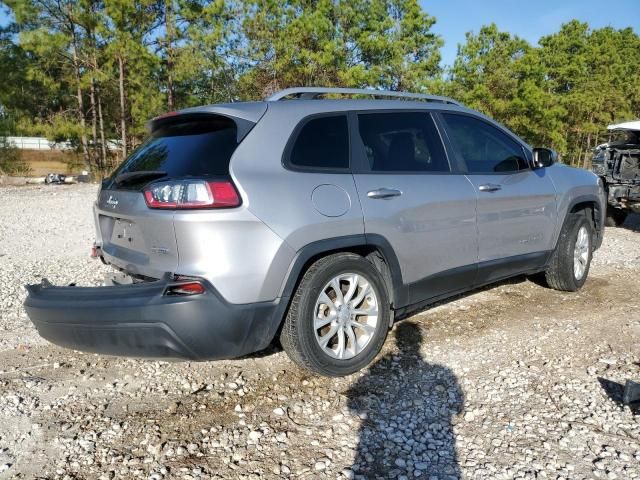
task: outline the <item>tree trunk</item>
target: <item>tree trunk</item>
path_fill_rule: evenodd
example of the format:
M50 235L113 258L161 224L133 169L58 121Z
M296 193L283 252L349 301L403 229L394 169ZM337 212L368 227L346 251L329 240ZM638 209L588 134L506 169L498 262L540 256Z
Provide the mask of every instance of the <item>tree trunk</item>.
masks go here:
M173 44L175 33L175 28L173 14L173 9L172 0L165 0L165 24L167 48L166 54L167 56L167 102L169 110L172 111L175 109L175 97L173 76L174 60Z
M89 157L87 136L86 135L86 125L83 98L80 77L80 69L78 60L76 43L74 37L73 48L73 64L75 77L77 88L77 93L76 91L79 114L79 118L82 132L81 133L81 140L83 155L83 160L86 168L89 172L91 170L91 166Z
M97 102L98 108L99 128L100 134L101 154L101 158L102 166L103 170L106 170L107 164L107 156L105 134L104 127L104 123L102 109L102 104L99 87L97 89Z
M587 136L586 148L584 151L584 157L582 165L585 169L589 167L588 163L590 148L591 150L591 132L589 132Z
M122 150L123 160L127 155L127 123L126 106L125 83L125 65L122 56L118 56L119 74L119 85L120 107L121 133Z
M97 120L96 92L95 78L91 78L90 91L90 95L91 117L92 137L93 143L91 153L92 158L97 159L95 162L97 164L98 168L102 168L102 163L99 159L98 152Z
M573 158L571 160L571 166L580 166L582 153L582 149L584 137L583 131L578 131L577 141L575 147L573 154Z
M591 168L591 161L590 155L591 149L592 135L591 130L587 136L587 143L586 148L584 153L583 168ZM589 115L589 126L592 127L594 115L592 111Z

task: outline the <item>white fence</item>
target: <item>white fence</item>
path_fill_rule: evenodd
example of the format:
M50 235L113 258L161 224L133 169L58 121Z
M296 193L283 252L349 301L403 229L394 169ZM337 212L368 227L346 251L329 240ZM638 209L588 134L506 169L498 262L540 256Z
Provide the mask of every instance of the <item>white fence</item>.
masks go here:
M49 141L46 137L10 137L6 137L8 143L19 149L42 150L67 150L72 148L71 142L60 142L58 143Z
M52 142L44 137L18 137L10 136L6 138L8 143L19 149L40 150L68 150L73 149L73 145L69 141L59 142ZM109 140L106 142L108 150L116 150L120 149L120 142L116 140Z

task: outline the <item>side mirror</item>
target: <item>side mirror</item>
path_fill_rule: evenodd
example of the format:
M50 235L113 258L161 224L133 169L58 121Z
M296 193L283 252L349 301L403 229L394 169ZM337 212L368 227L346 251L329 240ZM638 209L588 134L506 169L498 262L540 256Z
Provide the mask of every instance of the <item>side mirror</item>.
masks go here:
M554 150L546 148L533 148L533 168L535 169L548 167L557 162L558 158L557 152Z

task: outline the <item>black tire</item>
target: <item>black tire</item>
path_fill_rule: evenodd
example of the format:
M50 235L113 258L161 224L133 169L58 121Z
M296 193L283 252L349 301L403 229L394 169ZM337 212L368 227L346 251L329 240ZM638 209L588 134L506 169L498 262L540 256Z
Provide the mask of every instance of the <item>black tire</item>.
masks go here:
M280 342L290 358L299 366L319 375L334 377L349 375L367 366L380 351L384 343L389 329L390 319L390 306L384 280L379 272L371 262L360 256L352 253L336 253L320 259L313 263L305 273L292 299L280 336ZM321 291L330 280L338 275L349 272L363 275L369 282L378 300L378 319L375 331L362 351L351 359L337 359L324 352L316 340L313 320L315 316L314 308Z
M629 213L619 208L608 206L607 210L606 221L606 226L611 227L618 227L624 224L628 214Z
M594 229L591 221L585 211L569 214L560 233L557 245L552 255L549 266L545 272L545 278L547 283L551 288L562 291L568 291L573 292L579 290L584 284L588 276L593 250L593 245ZM579 232L582 227L586 228L588 235L588 246L586 266L584 272L580 278L576 278L574 271L574 250Z

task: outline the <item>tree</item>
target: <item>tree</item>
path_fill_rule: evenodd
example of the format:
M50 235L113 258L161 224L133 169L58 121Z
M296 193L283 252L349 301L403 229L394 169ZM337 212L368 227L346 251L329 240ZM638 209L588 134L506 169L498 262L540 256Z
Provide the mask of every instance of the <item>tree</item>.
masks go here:
M76 103L75 112L71 113L65 110L58 111L53 115L61 116L70 121L72 117L78 122L78 131L85 163L89 167L89 151L86 131L85 108L81 82L82 62L80 55L81 33L78 22L80 8L78 3L68 0L38 0L33 2L24 0L7 0L6 4L13 10L17 24L20 28L20 39L22 47L38 59L31 67L29 74L51 87L60 82L73 85Z
M564 148L563 137L558 134L564 109L555 106L553 97L545 88L545 73L542 67L538 50L522 39L506 32L500 32L495 23L481 28L478 34L466 33L466 43L458 47L458 54L451 71L449 90L450 94L467 105L497 119L535 145L545 145L560 149Z
M596 144L597 134L608 124L616 120L628 119L639 115L638 104L640 77L640 37L629 29L615 30L609 27L591 31L587 24L575 20L562 26L559 32L540 39L542 64L546 77L546 86L566 112L563 133L567 145L566 152L573 163L589 167L590 151Z
M442 39L430 30L437 20L424 12L416 0L376 0L370 1L342 2L342 17L346 38L344 44L348 47L347 70L339 75L345 83L358 86L379 87L392 90L425 91L429 83L441 73L439 64L441 59L439 51L443 44Z
M128 154L130 144L135 144L137 138L144 134L144 124L148 118L156 115L162 111L162 96L157 83L159 59L148 49L149 37L156 26L160 5L153 0L145 0L133 2L129 0L105 0L104 17L100 33L104 37L107 44L105 52L108 66L115 74L111 77L117 79L121 147L123 158Z
M0 135L0 174L21 175L25 175L29 173L30 169L29 167L21 158L17 148L8 141L6 137Z
M161 61L161 75L167 99L167 109L172 110L205 103L224 102L232 101L235 97L235 72L233 62L233 49L237 44L237 37L234 37L232 25L238 27L236 17L239 9L232 2L197 0L165 0L160 22L163 33L152 46Z
M309 85L371 87L398 90L405 89L424 90L427 82L439 73L439 49L443 41L430 30L436 20L426 14L415 0L363 0L343 1L321 0L317 1L303 0L288 1L268 0L245 1L243 19L245 70L239 79L245 96L260 97L273 91L292 86Z
M600 141L599 134L607 124L640 116L640 36L631 29L590 29L588 25L574 20L534 45L491 24L466 35L453 66L445 73L439 68L442 39L432 31L436 20L413 0L5 0L16 22L0 31L0 115L10 133L45 135L51 140L69 140L82 152L86 163L96 172L108 172L118 160L107 146L110 140L119 139L121 159L142 141L147 120L165 111L210 103L260 99L276 90L294 86L328 86L376 88L448 94L502 122L533 145L555 147L567 162L588 166L590 149Z

